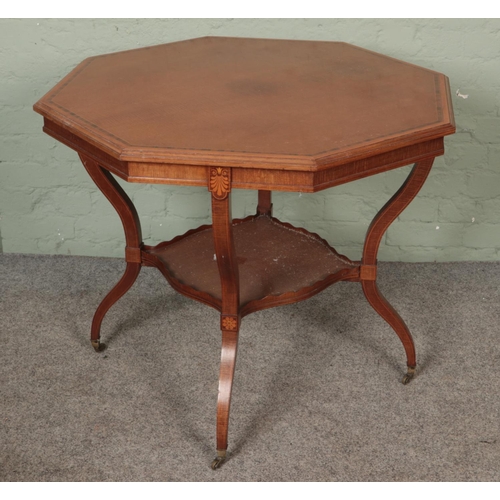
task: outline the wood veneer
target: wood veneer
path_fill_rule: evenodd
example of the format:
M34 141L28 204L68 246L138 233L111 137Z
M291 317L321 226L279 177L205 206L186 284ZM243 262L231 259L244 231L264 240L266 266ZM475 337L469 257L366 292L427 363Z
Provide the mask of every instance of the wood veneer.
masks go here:
M317 293L333 282L359 275L359 265L340 255L319 236L264 215L249 217L241 221L233 221L232 229L240 279L239 305L245 313L293 301L292 294L296 295L297 300L303 300ZM211 226L204 226L173 242L162 243L154 247L146 247L144 260L160 269L179 292L194 298L204 292L202 301L220 310L222 298L221 283L213 240L213 230Z
M216 437L217 456L211 467L218 468L226 456L231 396L241 319L252 312L308 298L340 280L359 281L370 305L397 333L405 350L408 370L402 382L409 383L416 370L415 346L408 327L377 287L377 253L385 231L417 194L428 175L435 157L444 154L444 137L455 131L448 79L445 75L344 43L330 42L208 37L87 58L35 104L34 109L44 117L44 131L77 152L92 179L115 208L124 227L126 271L97 308L91 327L91 344L99 351L101 323L107 311L134 283L142 266L156 266L178 292L220 310L221 348ZM361 261L352 261L337 253L325 240L303 228L296 228L272 217L272 190L314 192L414 163L414 167L405 183L375 217L366 234ZM112 174L129 182L156 183L206 187L211 197L212 223L155 246L144 245L137 211ZM257 215L241 220L232 220L230 199L238 188L258 190Z

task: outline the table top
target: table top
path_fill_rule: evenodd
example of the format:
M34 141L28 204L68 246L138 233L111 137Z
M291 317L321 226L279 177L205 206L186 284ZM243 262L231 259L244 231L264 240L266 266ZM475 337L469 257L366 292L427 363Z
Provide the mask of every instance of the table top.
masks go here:
M219 166L221 160L232 166L254 162L267 168L287 168L288 163L313 168L337 163L347 156L360 158L376 149L392 149L453 133L454 129L447 78L442 74L344 43L333 42L207 37L87 58L35 105L35 110L118 159L132 161L179 162Z
M313 192L445 153L443 137L455 131L448 79L445 75L341 42L280 40L216 37L206 37L87 58L34 105L34 110L44 116L44 131L127 181L202 186L207 186L210 167L231 167L231 188Z

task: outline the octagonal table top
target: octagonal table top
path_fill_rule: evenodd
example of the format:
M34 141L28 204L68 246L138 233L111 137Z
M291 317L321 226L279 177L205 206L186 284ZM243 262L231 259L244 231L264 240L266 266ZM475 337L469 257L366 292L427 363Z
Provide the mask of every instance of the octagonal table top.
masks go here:
M91 57L85 60L34 105L34 109L47 119L114 158L124 161L238 166L255 164L262 168L298 168L312 170L328 167L452 134L455 130L448 80L445 75L348 44L339 42L306 41L215 37L206 37Z

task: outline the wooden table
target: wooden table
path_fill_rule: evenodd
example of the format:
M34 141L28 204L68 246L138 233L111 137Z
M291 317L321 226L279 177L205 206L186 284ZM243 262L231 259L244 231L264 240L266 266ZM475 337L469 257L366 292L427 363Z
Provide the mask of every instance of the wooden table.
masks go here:
M134 283L142 266L156 266L176 291L219 310L222 345L217 413L217 457L211 465L215 470L226 457L230 399L241 319L251 312L304 300L340 280L359 281L368 301L399 336L406 352L408 371L402 382L407 383L415 373L416 361L414 344L406 324L377 288L377 254L383 233L420 191L436 156L444 154L443 137L455 131L448 79L441 74L344 43L208 37L87 58L35 104L34 109L44 117L44 132L77 151L88 173L119 214L125 231L125 274L98 306L91 328L91 343L98 352L102 347L99 330L105 313ZM367 230L361 261L353 261L337 253L323 238L272 217L271 191L314 192L413 163L414 167L406 181L376 216ZM112 174L130 182L207 186L212 202L212 223L155 246L144 245L137 210ZM234 189L258 190L257 214L238 221L231 218L231 195Z

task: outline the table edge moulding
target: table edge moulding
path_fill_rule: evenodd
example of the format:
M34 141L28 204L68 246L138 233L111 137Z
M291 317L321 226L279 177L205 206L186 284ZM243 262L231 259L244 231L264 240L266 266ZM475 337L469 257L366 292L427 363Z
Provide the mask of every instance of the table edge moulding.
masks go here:
M408 327L377 287L377 253L384 233L418 193L430 172L435 157L444 154L444 136L454 133L455 129L448 79L444 75L343 43L207 37L118 53L87 59L35 104L34 109L44 117L43 129L47 134L76 151L89 175L118 213L125 232L125 273L97 307L91 326L91 343L96 351L102 350L101 323L109 308L131 288L143 266L156 267L177 292L219 310L222 339L216 430L217 456L211 466L216 470L227 457L229 413L240 325L244 316L263 309L305 300L338 281L360 282L366 298L373 308L393 329L400 339L406 354L407 371L402 380L406 385L414 376L417 363L414 343ZM263 64L285 51L336 58L341 68L363 85L363 63L344 67L339 55L349 50L362 61L380 57L380 71L398 78L398 68L421 75L431 91L427 105L437 115L402 130L391 130L386 134L374 133L365 140L313 153L282 151L273 152L271 144L265 152L237 150L177 147L173 145L155 147L132 144L103 129L109 115L103 114L94 120L81 118L72 107L71 85L75 85L74 102L80 103L82 93L98 84L102 69L79 83L97 60L100 65L105 57L116 57L116 67L137 64L160 53L186 71L181 55L211 58L224 69L238 49L254 73L261 67L253 52L258 52ZM338 253L320 236L277 219L272 214L272 191L315 192L410 164L414 165L405 182L376 215L368 228L360 261L353 261ZM135 207L115 176L129 182L206 187L211 198L212 222L154 246L144 244L139 217ZM262 81L228 81L228 87L243 93L241 99L259 103L265 93L275 93L274 103L285 84L267 70ZM232 220L231 197L234 189L258 190L256 215ZM308 89L327 88L329 68L317 74L296 77ZM166 68L161 78L175 78L173 70ZM402 95L402 102L416 106L413 100ZM76 105L82 114L88 113L84 103ZM218 89L232 100L231 90ZM130 131L113 123L116 130ZM201 64L200 71L211 71ZM279 142L281 131L274 131ZM285 61L283 67L293 73ZM379 90L382 99L390 99Z

